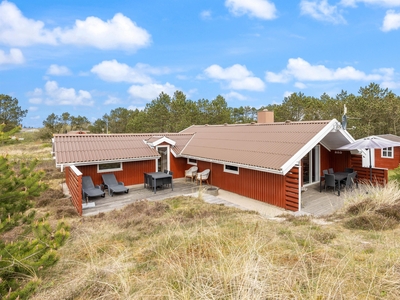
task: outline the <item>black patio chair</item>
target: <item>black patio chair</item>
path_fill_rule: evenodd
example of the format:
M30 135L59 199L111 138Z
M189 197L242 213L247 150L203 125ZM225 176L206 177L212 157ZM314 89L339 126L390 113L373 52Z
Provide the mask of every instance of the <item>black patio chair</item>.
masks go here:
M346 179L345 179L341 181L341 185L343 185L346 190L348 190L352 191L354 183L356 184L356 187L358 187L358 183L356 181L357 172L352 172L347 175Z
M322 172L323 174L320 179L320 181L324 181L324 186L325 184L325 177L328 173L329 175L328 170L323 170ZM321 190L322 182L320 182L320 192Z
M325 192L328 186L329 187L333 187L333 191L336 192L336 188L338 191L338 196L340 196L340 185L335 179L335 175L333 174L326 174L325 177Z
M172 178L167 178L163 179L163 187L166 186L168 187L171 183L172 185ZM173 176L173 172L171 171L167 171L166 174L171 175L171 177Z
M354 171L354 169L352 168L345 168L344 172L349 173L353 173Z
M105 187L106 189L107 187L110 196L113 196L114 193L122 192L127 193L129 192L129 189L125 187L123 182L118 182L114 174L103 174L102 177Z
M94 185L91 176L83 176L82 179L82 194L84 200L85 198L86 202L88 202L88 198L91 197L99 197L99 196L104 198L105 196L105 192L101 189L100 185Z

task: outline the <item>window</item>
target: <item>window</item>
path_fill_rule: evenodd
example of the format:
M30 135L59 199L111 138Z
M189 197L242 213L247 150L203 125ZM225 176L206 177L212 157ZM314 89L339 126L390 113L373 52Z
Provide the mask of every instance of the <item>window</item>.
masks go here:
M388 158L393 158L393 147L389 147L387 148L383 148L381 151L381 157Z
M224 165L224 172L235 174L239 174L239 167L230 165Z
M187 164L193 165L197 165L197 160L196 159L188 158L187 160Z
M114 171L121 171L122 169L122 163L118 162L114 163L110 163L100 164L98 166L98 173Z

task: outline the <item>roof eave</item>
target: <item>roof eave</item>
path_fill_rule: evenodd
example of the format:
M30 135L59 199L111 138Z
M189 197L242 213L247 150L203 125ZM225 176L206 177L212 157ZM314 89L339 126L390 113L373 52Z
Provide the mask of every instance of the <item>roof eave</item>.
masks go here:
M309 152L328 134L333 131L337 131L341 133L349 142L349 143L354 141L354 139L347 131L342 129L340 122L335 119L333 119L321 130L308 142L294 155L282 166L283 174L285 174L288 172Z
M81 166L94 165L108 163L123 162L140 161L151 160L155 160L159 158L161 156L153 156L149 157L145 157L135 158L126 159L108 160L97 161L79 162L60 163L56 163L56 167L58 168L62 168L66 166Z
M259 171L276 174L280 175L284 175L281 169L275 169L260 167L256 166L230 162L221 160L212 159L208 159L203 157L199 157L187 155L179 155L179 157L187 158L192 159L208 162L226 165L236 166L236 167Z

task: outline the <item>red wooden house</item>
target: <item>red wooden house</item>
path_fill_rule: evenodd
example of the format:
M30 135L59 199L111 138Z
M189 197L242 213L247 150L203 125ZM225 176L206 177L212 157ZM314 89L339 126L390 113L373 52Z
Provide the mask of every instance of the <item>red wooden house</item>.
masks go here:
M273 112L264 111L259 113L259 122L250 124L200 125L190 127L179 133L135 134L96 134L74 135L54 135L53 148L56 165L66 172L66 181L74 200L79 203L81 196L80 176L90 175L95 184L101 184L101 174L108 172L114 173L119 181L123 181L126 185L143 184L143 173L167 169L173 171L175 179L185 177L185 170L196 164L199 171L210 169L209 183L222 189L287 209L297 211L301 206L301 191L304 186L318 183L323 169L333 168L337 170L343 170L347 167L352 167L359 172L361 178L369 176L368 169L362 169L361 155L353 155L348 151L337 151L336 149L354 140L337 120L297 122L273 122Z
M372 161L374 161L373 166L381 168L394 169L400 166L400 147L389 147L387 148L379 149L375 149L374 153L374 157L372 157ZM377 135L380 137L396 142L400 142L400 137L395 135L390 134L387 134L383 135Z

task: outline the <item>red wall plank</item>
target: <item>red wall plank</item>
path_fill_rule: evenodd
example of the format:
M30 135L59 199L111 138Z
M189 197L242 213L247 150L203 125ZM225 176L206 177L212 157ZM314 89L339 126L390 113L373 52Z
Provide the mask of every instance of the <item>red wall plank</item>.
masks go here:
M394 151L394 156L395 157L391 158L382 157L381 152L382 154L381 149L375 149L375 167L381 168L394 169L398 167L400 162L400 147L393 147Z
M101 175L108 173L114 173L118 181L124 182L124 185L131 185L143 183L143 174L146 172L154 172L155 168L156 160L147 160L145 161L124 162L122 171L109 172L97 173L97 165L83 166L78 166L78 169L82 172L83 176L91 176L94 183L96 185L102 184L102 179Z
M247 197L284 208L285 208L285 177L280 175L242 168L239 168L239 174L234 174L228 173L223 170L224 166L220 164L210 163L211 162L198 161L198 167L200 172L206 169L211 169L209 180L210 185L213 185L225 190ZM187 169L191 166L187 165Z

